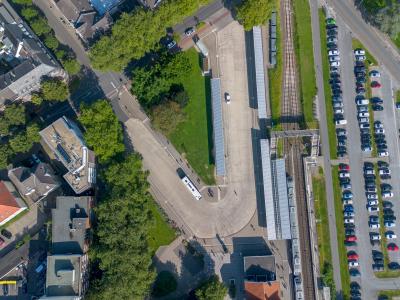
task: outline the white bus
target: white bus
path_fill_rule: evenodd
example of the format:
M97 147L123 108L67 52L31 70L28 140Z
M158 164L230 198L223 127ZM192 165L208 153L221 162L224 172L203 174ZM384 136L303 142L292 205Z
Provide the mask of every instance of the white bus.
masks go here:
M196 199L196 200L200 200L202 196L198 190L187 176L184 176L181 180Z

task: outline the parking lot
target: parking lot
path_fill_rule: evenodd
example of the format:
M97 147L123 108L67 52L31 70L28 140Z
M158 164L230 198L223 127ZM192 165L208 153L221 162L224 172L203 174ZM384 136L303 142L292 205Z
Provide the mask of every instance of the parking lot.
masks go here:
M329 61L331 70L330 82L333 96L334 121L336 126L338 159L344 162L339 164L340 171L338 175L341 183L344 223L336 226L345 226L345 243L347 251L348 267L352 282L351 293L353 299L376 299L378 290L397 288L390 280L376 279L376 273L395 269L399 267L400 258L398 249L396 217L399 213L399 205L394 204L400 193L398 183L400 179L399 154L399 139L398 122L400 115L394 104L392 84L389 76L377 66L368 67L365 49L352 49L352 35L343 22L332 19L327 21L328 36L327 37ZM384 260L385 253L388 253L388 261ZM369 97L369 86L371 91L371 97Z

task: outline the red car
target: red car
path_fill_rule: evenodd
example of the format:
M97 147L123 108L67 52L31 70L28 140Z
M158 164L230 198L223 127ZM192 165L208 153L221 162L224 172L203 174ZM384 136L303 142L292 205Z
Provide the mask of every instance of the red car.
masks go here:
M2 247L4 245L5 241L0 237L0 247Z
M359 256L357 255L359 254L353 253L347 255L348 260L358 260Z
M387 248L389 251L398 251L399 249L399 248L396 244L392 243L388 245Z
M355 236L348 236L347 238L346 236L345 242L353 242L357 241L357 237Z
M349 171L350 169L349 165L347 164L342 163L340 164L339 165L339 170L342 171Z
M371 82L371 87L374 88L380 88L381 86L382 85L378 82L376 81L372 81L374 82Z

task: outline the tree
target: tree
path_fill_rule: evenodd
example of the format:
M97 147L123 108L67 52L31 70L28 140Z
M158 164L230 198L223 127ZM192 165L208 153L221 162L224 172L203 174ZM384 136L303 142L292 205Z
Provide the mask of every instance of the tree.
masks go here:
M265 24L274 6L274 1L270 0L244 0L236 7L237 13L237 18L243 26L246 31L250 31L254 26Z
M31 102L34 104L40 106L43 101L43 99L40 94L36 93L32 93L31 96Z
M13 2L20 5L32 5L32 0L12 0L12 2Z
M13 104L11 105L6 107L5 111L4 112L4 117L8 122L9 125L22 125L26 123L25 107L26 106L17 104Z
M35 19L29 24L34 32L39 36L45 35L50 33L51 32L51 28L43 17L40 17Z
M35 8L31 7L27 7L21 10L21 15L28 21L30 21L38 16L38 12Z
M162 297L167 295L175 291L177 287L177 282L173 274L168 271L161 271L157 276L157 277L154 284L152 292L152 295L156 297Z
M33 142L28 140L28 138L26 132L19 132L19 133L10 138L9 143L10 147L13 151L15 153L23 153L28 152L31 148L33 144Z
M7 119L3 117L0 117L0 136L5 136L9 134L9 129L10 125Z
M50 78L43 81L42 80L41 87L41 94L44 100L51 101L64 101L68 98L69 94L67 84L63 81L60 79L54 78Z
M40 130L39 125L35 123L32 123L26 127L26 134L28 141L33 142L31 143L36 143L40 142L40 138L41 139L39 134Z
M81 66L77 60L72 58L69 58L62 61L62 64L64 68L70 76L72 76L77 74L80 72Z
M59 49L55 51L55 56L56 54L57 59L62 60L63 60L66 55L66 52L64 50L60 49Z
M152 118L152 122L155 127L168 137L172 132L174 132L178 125L186 120L186 114L183 112L178 103L170 101L161 104L154 107L151 114Z
M56 37L52 35L47 35L44 41L44 42L47 47L54 51L59 47L59 42Z
M200 300L223 300L225 296L227 293L227 289L224 284L220 282L217 276L212 276L214 277L211 277L197 289L195 293L196 297Z
M4 169L6 168L8 163L8 159L11 154L11 150L7 144L0 144L0 169Z
M78 118L86 130L84 134L85 139L89 147L93 148L100 162L105 163L115 156L125 151L125 147L123 141L123 134L121 126L109 103L105 100L100 100L89 106L83 106L81 110L81 116Z

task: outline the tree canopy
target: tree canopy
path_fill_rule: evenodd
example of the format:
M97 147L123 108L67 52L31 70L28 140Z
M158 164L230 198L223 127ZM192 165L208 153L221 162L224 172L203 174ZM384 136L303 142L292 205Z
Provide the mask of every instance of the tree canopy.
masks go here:
M199 300L223 300L225 296L227 293L227 289L225 285L219 281L218 277L217 276L213 276L207 281L203 284L197 289L196 288L195 294L198 299Z
M41 86L41 94L43 99L49 101L65 101L69 97L69 93L67 84L63 81L61 79L53 78L49 78L47 79L42 81Z
M133 12L129 14L126 13L122 14L120 19L116 21L112 29L111 35L102 37L91 49L90 55L93 66L97 69L119 71L123 70L132 60L139 59L152 50L158 45L160 40L166 33L166 29L182 21L188 16L192 15L199 7L210 2L210 0L200 0L196 1L190 0L164 0L155 11L147 10L141 7L138 8Z
M82 106L81 113L79 120L86 129L84 136L87 143L95 152L100 162L104 163L108 161L117 154L124 152L125 148L123 142L123 136L122 127L112 109L111 105L105 100L99 100L89 106Z
M237 13L237 18L247 32L255 26L265 24L268 19L270 15L272 10L273 10L275 1L271 0L244 0L236 7Z

